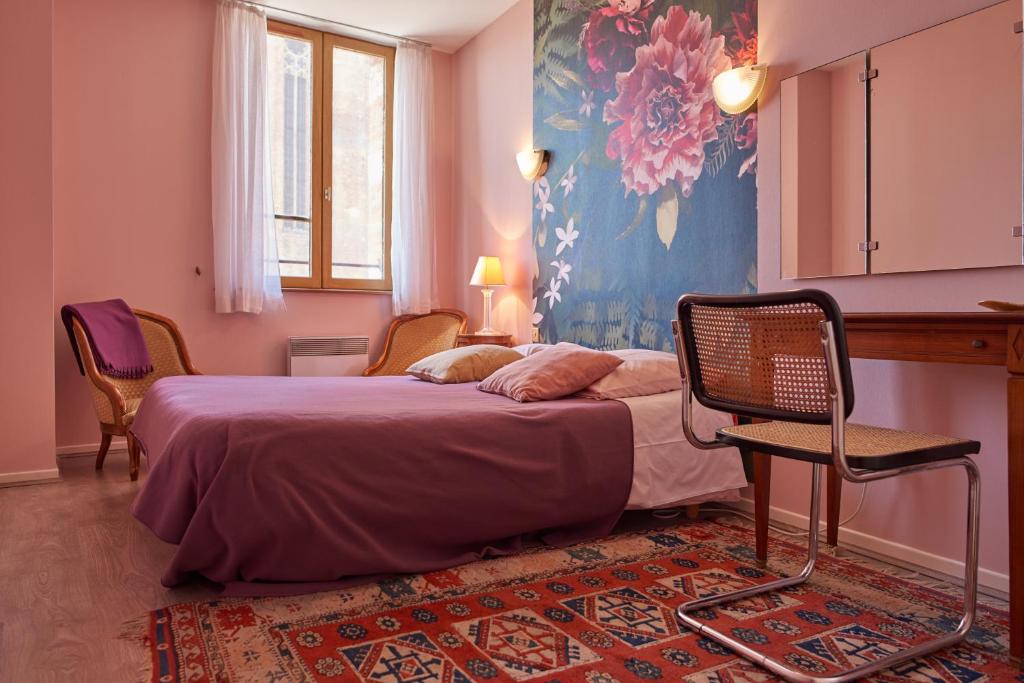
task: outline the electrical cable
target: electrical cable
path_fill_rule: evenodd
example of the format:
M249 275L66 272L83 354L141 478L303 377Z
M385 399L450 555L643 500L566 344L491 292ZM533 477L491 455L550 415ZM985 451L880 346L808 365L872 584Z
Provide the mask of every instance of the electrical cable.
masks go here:
M702 512L716 512L738 516L752 522L756 522L755 516L733 508L717 507L700 508ZM840 529L854 519L861 511L865 501L868 484L863 482L858 503L853 512L838 523ZM651 510L652 516L661 519L672 519L678 517L682 512L677 509L667 509L663 510ZM807 535L806 531L793 532L769 523L769 528L779 534L794 537ZM824 531L827 525L821 522L818 531L819 535Z

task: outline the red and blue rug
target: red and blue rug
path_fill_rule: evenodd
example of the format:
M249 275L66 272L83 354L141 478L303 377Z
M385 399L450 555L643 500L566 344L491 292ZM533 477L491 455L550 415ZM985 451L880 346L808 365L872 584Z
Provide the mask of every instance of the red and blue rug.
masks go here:
M178 604L151 613L142 632L131 634L149 649L149 681L366 681L396 683L464 683L470 681L516 681L605 683L647 681L729 682L774 680L770 675L720 646L679 626L673 616L678 603L799 571L805 556L804 547L774 539L768 572L755 566L750 529L704 520L659 530L629 533L563 549L542 548L511 557L481 561L444 571L396 578L320 594L285 598L221 600ZM737 637L809 674L825 675L885 656L956 626L960 594L937 584L882 570L883 565L852 559L822 557L811 583L708 611L703 615ZM983 605L969 642L875 676L876 681L976 682L1023 680L1006 655L1007 614Z

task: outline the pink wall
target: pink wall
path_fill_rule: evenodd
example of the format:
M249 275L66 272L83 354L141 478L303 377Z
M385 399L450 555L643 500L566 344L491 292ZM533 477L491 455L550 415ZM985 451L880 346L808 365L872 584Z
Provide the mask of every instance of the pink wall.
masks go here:
M862 0L838 3L815 0L759 0L759 60L772 66L760 110L759 169L759 285L762 292L809 285L829 290L847 311L976 310L975 302L986 298L1020 300L1024 285L1024 270L1007 268L814 280L810 283L779 279L780 118L779 81L788 76L992 3L987 0L933 0L927 3ZM978 459L983 473L981 565L989 570L1005 574L1008 565L1007 520L1005 372L999 369L870 361L854 361L857 401L855 421L973 437L981 441L984 449ZM960 473L928 473L897 481L871 484L865 509L848 528L946 557L962 558L965 490ZM776 460L772 504L805 515L809 468L800 464ZM847 485L843 515L855 506L859 488ZM943 197L944 201L970 202L970 197Z
M53 67L54 99L54 304L123 296L131 305L168 315L180 324L196 364L203 372L221 374L284 374L287 335L370 334L372 356L380 351L391 311L387 295L322 292L286 293L287 312L255 316L214 314L209 157L212 28L215 3L210 0L179 0L164 2L55 0ZM435 160L441 304L454 304L451 254L451 57L435 52L436 107ZM78 375L66 338L56 342L57 445L96 443L98 433L84 379ZM55 311L48 316L47 334L57 325ZM55 308L47 298L46 311Z
M478 255L501 256L508 287L498 289L494 296L494 327L514 334L518 343L530 341L531 293L535 259L531 245L532 223L532 186L519 175L514 156L519 151L532 148L532 54L533 16L531 0L521 0L457 52L453 59L456 131L454 211L456 228L455 277L460 306L471 315L471 330L482 326L482 297L478 289L467 285Z
M4 257L0 272L0 288L5 293L0 310L8 326L0 340L0 436L0 474L39 472L54 469L54 396L52 355L54 343L51 313L53 302L52 219L50 208L52 177L51 135L51 55L53 10L50 2L7 3L0 29L3 57L0 61L0 87L4 103L0 111L0 221L4 242Z

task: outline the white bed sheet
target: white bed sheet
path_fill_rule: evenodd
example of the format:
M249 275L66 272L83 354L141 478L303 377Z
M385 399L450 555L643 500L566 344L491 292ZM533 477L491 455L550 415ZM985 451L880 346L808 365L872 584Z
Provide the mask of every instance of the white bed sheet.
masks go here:
M633 483L626 509L654 509L710 501L734 501L740 498L739 491L747 485L740 455L737 449L721 449L705 451L694 448L686 439L681 427L682 390L652 395L617 399L629 408L633 423L634 462ZM731 416L706 408L694 402L693 412L695 433L709 440L717 428L732 424Z

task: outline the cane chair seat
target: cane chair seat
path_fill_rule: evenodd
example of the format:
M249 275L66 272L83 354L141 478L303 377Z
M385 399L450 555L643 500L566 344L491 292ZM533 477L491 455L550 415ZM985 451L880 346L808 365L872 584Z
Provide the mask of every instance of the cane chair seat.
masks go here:
M980 449L980 442L939 435L906 431L851 423L847 423L845 433L846 455L850 466L857 469L882 470L977 454ZM725 427L717 431L721 441L742 448L769 454L823 464L832 464L832 435L831 426L780 421L774 421Z

